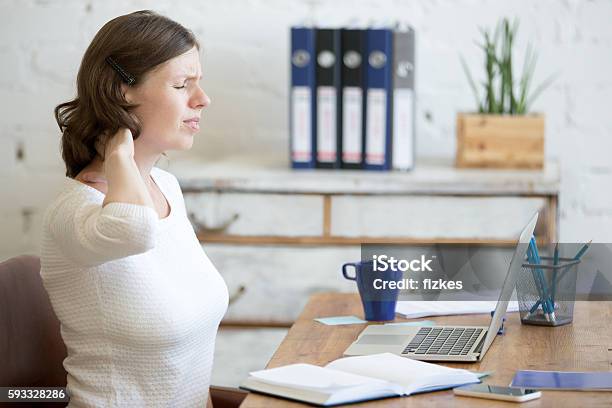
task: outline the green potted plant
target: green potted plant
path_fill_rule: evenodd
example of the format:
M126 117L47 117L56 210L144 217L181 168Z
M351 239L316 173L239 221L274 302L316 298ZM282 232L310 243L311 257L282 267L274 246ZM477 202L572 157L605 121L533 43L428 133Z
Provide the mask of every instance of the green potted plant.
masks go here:
M527 48L521 74L517 81L513 68L513 47L518 25L517 19L511 24L505 17L497 25L493 34L489 30L481 29L483 42L479 45L485 53L485 79L481 83L482 97L478 86L470 72L464 59L460 60L475 97L477 105L477 113L458 113L457 118L457 141L456 166L463 167L542 168L544 161L544 114L528 113L533 102L550 83L554 77L549 78L531 91L537 56L530 44Z

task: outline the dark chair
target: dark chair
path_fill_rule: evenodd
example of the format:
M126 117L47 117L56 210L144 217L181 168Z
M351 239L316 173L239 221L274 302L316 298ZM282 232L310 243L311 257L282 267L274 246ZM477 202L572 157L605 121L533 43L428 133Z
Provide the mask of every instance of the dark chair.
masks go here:
M37 256L19 256L0 263L0 386L39 387L66 387L66 372L62 364L66 354L66 348L60 335L60 324L51 306L40 276L40 262ZM237 407L246 396L246 392L232 388L211 386L211 397L215 408L224 408ZM0 407L9 407L24 408L23 403L5 404L0 403ZM66 404L36 404L35 407L60 407Z

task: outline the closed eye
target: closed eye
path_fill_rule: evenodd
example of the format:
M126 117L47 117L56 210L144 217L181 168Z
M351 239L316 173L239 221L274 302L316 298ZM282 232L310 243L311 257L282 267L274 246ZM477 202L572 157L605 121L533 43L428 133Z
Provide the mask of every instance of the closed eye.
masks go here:
M173 88L178 89L182 89L186 88L187 84L190 83L199 83L198 78L194 77L192 78L187 78L183 84L182 86L173 86ZM201 81L201 76L199 78Z

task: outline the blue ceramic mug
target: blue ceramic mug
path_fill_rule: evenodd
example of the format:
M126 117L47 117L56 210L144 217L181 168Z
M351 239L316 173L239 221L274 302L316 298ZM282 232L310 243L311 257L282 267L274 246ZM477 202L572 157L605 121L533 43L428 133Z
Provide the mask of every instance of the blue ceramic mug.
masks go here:
M402 278L402 271L389 268L385 271L373 271L373 261L344 263L342 269L343 276L347 279L356 281L363 307L366 321L389 321L394 319L396 306L399 290L396 285L392 290L387 283L392 282L399 282ZM349 268L354 269L354 275L349 275Z

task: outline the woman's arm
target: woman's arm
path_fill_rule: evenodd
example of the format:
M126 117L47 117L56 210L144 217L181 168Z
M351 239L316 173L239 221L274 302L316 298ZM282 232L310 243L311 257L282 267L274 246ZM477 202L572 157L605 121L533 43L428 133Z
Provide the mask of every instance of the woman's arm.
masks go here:
M67 196L48 213L45 224L49 225L50 231L63 253L77 264L88 266L93 266L117 259L146 252L155 246L158 216L147 188L134 160L134 151L131 133L127 130L122 130L106 141L104 165L107 185L107 191L103 204L83 200L81 196L75 195Z

